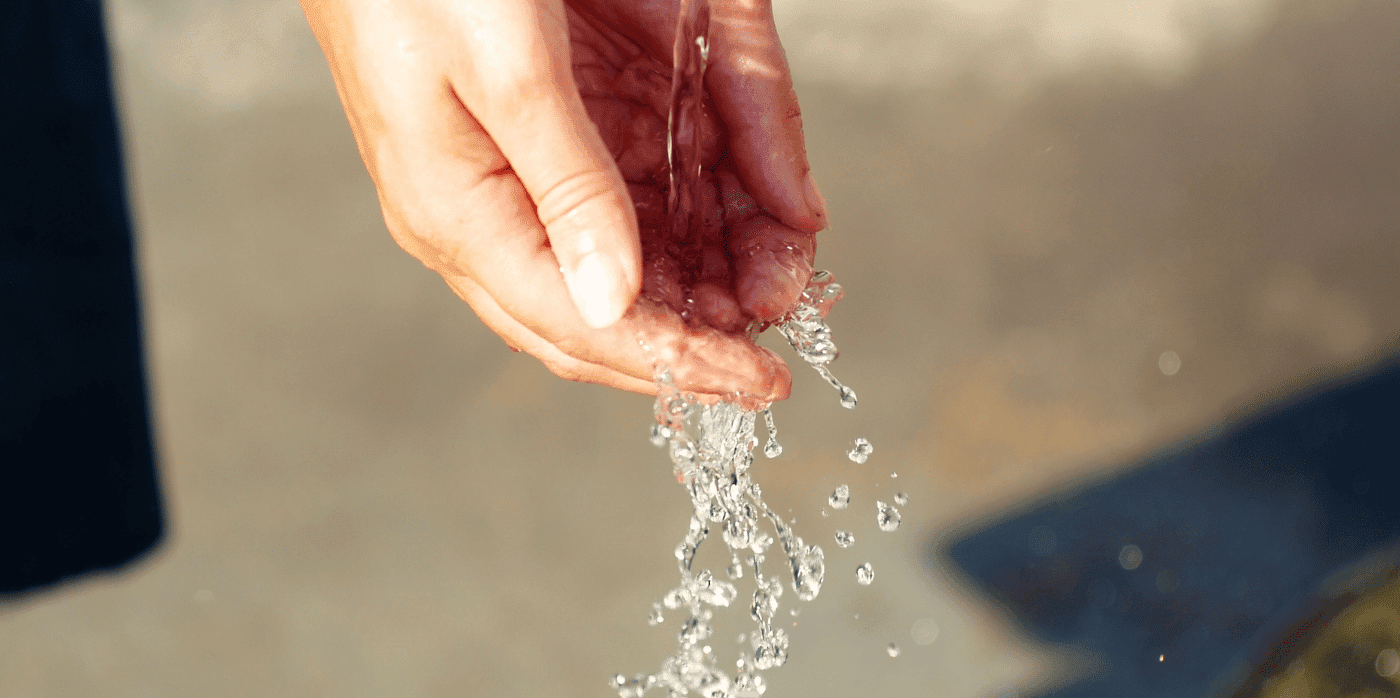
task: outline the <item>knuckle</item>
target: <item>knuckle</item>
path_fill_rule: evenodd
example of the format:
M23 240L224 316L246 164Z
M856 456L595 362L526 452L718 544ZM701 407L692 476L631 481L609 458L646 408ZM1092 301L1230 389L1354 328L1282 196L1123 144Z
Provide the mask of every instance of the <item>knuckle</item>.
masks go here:
M579 214L587 207L596 203L619 205L623 203L617 192L623 185L619 177L608 171L596 169L589 169L566 176L541 194L536 202L537 212L540 222L548 230L560 221Z

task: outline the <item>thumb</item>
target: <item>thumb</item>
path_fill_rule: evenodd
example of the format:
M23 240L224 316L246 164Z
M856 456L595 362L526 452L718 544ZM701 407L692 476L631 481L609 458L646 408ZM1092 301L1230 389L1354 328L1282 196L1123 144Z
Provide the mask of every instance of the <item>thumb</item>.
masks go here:
M573 300L585 322L593 328L607 327L618 321L638 295L641 277L640 248L635 212L623 178L585 108L572 74L567 20L562 3L548 1L500 4L490 22L470 33L465 73L453 82L460 99L501 151L533 202Z

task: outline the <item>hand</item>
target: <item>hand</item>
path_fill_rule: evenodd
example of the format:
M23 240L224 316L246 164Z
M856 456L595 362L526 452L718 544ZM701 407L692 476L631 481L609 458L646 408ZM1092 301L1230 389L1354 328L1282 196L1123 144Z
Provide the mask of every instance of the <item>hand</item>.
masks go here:
M787 397L791 377L782 361L741 333L751 320L774 320L793 305L811 272L815 232L825 225L825 207L809 176L796 100L767 3L721 0L713 6L707 107L701 127L704 175L701 246L677 259L665 222L666 121L676 4L652 0L304 0L304 8L330 64L357 143L376 186L389 230L401 247L435 271L511 346L529 352L560 376L654 395L653 362L667 363L682 390L770 401Z

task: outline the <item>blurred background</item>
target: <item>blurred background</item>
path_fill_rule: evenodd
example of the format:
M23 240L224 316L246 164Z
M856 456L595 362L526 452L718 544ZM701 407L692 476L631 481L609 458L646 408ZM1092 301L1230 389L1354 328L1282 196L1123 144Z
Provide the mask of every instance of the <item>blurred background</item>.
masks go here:
M843 354L833 369L861 395L853 413L811 371L798 370L792 399L773 408L786 453L755 471L770 503L796 517L798 534L827 548L827 586L793 621L790 662L768 674L770 696L1006 696L1071 684L1101 665L1089 649L1047 641L931 550L1048 495L1112 479L1149 454L1195 442L1276 403L1389 362L1400 348L1400 5L1386 0L864 0L774 0L804 111L809 151L832 215L817 258L848 290L830 321ZM674 646L674 626L647 627L647 610L677 579L671 550L685 532L689 504L663 455L648 444L649 399L556 380L531 358L509 352L440 281L390 240L318 47L293 1L109 0L106 10L126 138L169 536L155 553L118 575L93 577L0 604L0 696L607 696L611 674L653 671ZM873 501L909 494L898 533L876 530ZM822 516L827 494L842 482L852 487L852 508ZM858 435L876 447L862 467L843 456ZM872 587L857 586L853 568L869 560L877 571ZM836 527L855 530L855 548L829 544Z

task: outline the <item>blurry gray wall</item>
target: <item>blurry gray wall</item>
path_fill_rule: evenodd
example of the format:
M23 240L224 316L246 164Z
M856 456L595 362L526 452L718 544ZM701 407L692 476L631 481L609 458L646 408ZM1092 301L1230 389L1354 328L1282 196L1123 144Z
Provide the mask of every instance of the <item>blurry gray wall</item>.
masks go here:
M811 372L799 371L793 399L775 408L785 456L758 466L768 499L797 518L799 533L828 547L828 586L794 621L791 662L770 674L770 695L997 695L1031 681L1058 681L1093 662L1020 639L998 612L919 559L929 538L1318 382L1395 353L1400 320L1400 91L1400 5L1382 0L858 2L778 0L776 8L802 99L811 155L833 215L818 258L849 290L831 321L843 353L836 372L860 392L860 409L848 414ZM174 530L161 553L127 575L86 581L0 608L0 696L604 696L611 673L655 670L675 629L645 625L648 604L675 582L672 554L689 512L663 457L646 443L649 400L556 380L527 356L511 354L438 280L389 240L318 48L293 2L113 0L108 7L128 139L164 479ZM899 489L911 494L899 533L881 534L864 511ZM820 516L827 492L846 481L856 495L847 519ZM841 454L856 435L876 444L869 464L854 467ZM838 525L855 529L858 545L845 552L825 543ZM850 570L867 559L877 566L876 584L859 588Z

